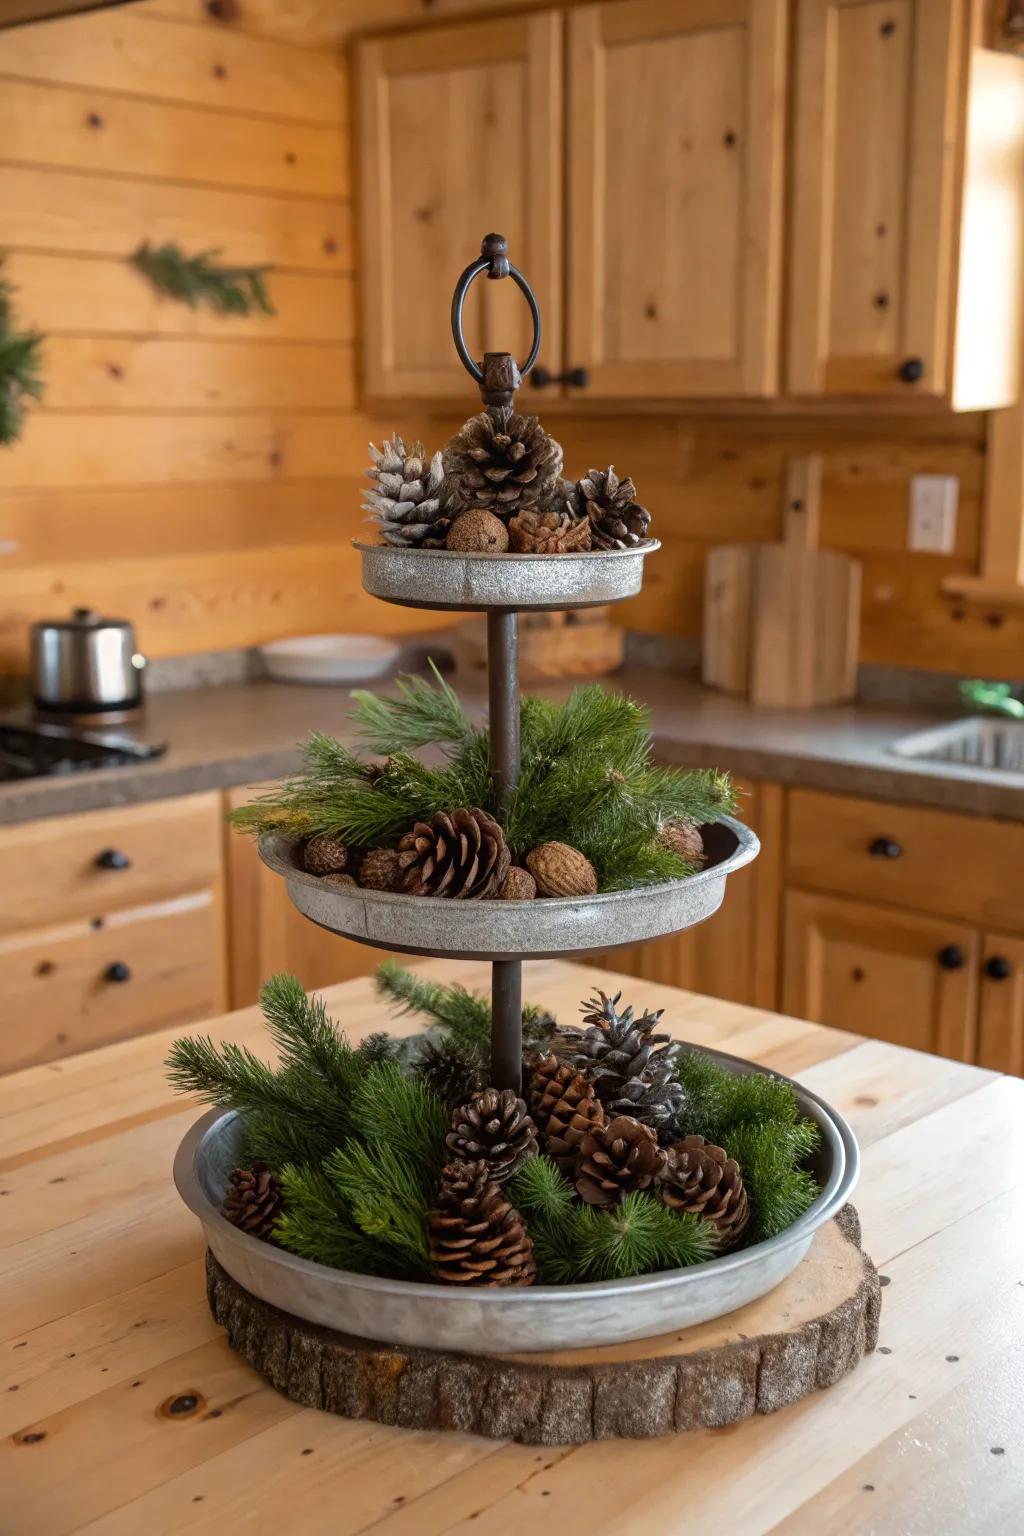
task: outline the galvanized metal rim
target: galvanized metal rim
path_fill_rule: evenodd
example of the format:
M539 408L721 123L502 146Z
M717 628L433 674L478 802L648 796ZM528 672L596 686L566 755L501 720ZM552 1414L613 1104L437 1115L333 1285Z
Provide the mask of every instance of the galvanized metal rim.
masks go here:
M480 562L491 564L498 562L519 563L540 561L548 564L556 560L561 566L573 562L603 561L649 555L661 548L661 541L655 538L643 539L636 545L625 549L574 551L561 554L464 552L442 549L405 548L353 539L352 544L357 550L379 556L403 557L410 556L441 561Z
M173 1169L174 1183L185 1205L205 1224L219 1229L261 1261L314 1277L337 1276L347 1285L367 1291L450 1301L461 1295L469 1296L477 1306L525 1305L547 1298L582 1302L672 1287L711 1274L721 1276L757 1264L765 1254L779 1252L810 1237L848 1201L860 1175L860 1154L856 1138L844 1118L805 1086L774 1072L776 1078L789 1084L814 1107L816 1121L832 1151L832 1170L822 1191L806 1212L782 1233L757 1245L692 1266L619 1280L591 1282L567 1286L535 1286L519 1289L474 1287L468 1292L434 1283L388 1279L323 1266L258 1240L231 1224L206 1196L195 1169L204 1139L223 1120L238 1119L238 1111L209 1110L187 1133L176 1152ZM709 1048L705 1054L739 1068L744 1075L764 1069L742 1059Z

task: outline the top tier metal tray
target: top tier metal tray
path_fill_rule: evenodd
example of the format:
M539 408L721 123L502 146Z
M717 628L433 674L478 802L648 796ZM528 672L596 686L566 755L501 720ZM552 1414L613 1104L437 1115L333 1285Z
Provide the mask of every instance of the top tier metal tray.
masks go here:
M411 549L353 541L362 559L362 583L365 590L376 598L404 606L436 610L501 611L523 610L538 611L575 609L611 603L634 596L641 590L644 558L661 547L657 539L648 539L631 549L556 555L502 554L467 554L444 550Z

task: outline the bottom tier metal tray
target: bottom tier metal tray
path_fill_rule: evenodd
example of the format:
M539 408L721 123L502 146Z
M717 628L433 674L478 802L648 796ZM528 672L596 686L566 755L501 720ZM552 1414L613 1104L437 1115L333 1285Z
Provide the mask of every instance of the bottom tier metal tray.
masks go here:
M286 879L289 897L303 915L329 931L381 948L452 958L543 958L634 943L679 931L709 918L722 904L727 876L756 858L760 845L754 832L733 818L727 817L701 829L708 861L700 872L683 880L584 898L554 898L523 902L455 901L328 885L301 869L298 856L301 844L277 834L260 838L260 854L265 864Z
M822 1142L812 1169L823 1189L814 1204L786 1231L768 1241L690 1268L618 1281L518 1289L467 1289L378 1278L331 1269L300 1258L240 1231L219 1213L228 1176L240 1160L241 1124L237 1113L214 1110L203 1117L184 1138L175 1161L174 1178L183 1200L201 1221L209 1247L223 1268L250 1293L289 1313L340 1332L397 1344L488 1354L592 1346L649 1337L719 1317L766 1294L790 1274L807 1251L816 1231L847 1202L859 1174L859 1149L845 1119L807 1089L793 1083L800 1112L818 1124ZM713 1051L708 1053L732 1071L745 1074L759 1069L737 1058Z

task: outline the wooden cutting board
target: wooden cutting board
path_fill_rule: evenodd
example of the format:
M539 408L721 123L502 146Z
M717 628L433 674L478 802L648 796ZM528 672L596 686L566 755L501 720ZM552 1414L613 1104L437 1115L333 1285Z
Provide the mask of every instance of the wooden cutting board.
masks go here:
M859 636L861 566L848 555L819 548L821 461L817 454L790 459L786 477L783 543L724 545L710 550L706 561L702 677L707 685L745 695L758 705L798 708L844 701L855 694Z

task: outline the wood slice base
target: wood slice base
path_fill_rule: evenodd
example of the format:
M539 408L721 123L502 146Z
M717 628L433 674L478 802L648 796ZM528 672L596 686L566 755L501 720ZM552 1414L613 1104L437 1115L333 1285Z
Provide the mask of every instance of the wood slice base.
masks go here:
M470 1432L532 1444L565 1445L618 1436L641 1437L736 1423L756 1413L771 1413L843 1378L877 1342L881 1292L874 1264L860 1249L860 1225L854 1208L848 1205L816 1237L806 1257L788 1279L763 1298L722 1318L678 1333L594 1349L497 1356L471 1356L394 1346L345 1335L305 1322L259 1300L235 1282L208 1252L208 1295L212 1313L236 1351L290 1400L341 1415L410 1428Z

